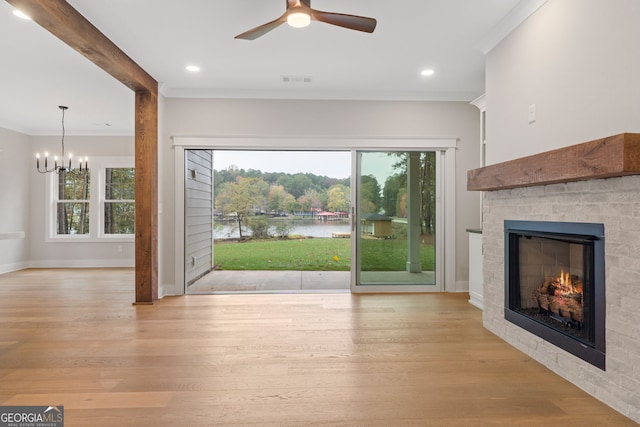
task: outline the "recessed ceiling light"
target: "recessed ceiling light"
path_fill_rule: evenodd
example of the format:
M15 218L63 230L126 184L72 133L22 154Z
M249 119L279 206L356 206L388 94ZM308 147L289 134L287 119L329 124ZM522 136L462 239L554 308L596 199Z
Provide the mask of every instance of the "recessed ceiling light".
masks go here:
M13 12L14 15L22 19L29 20L31 20L31 17L30 17L23 12L19 10L15 9Z
M432 69L426 69L421 72L422 77L423 76L431 76L435 74L435 71Z
M195 65L188 65L187 67L186 65L186 70L193 72L197 72L200 71L200 67L199 67Z

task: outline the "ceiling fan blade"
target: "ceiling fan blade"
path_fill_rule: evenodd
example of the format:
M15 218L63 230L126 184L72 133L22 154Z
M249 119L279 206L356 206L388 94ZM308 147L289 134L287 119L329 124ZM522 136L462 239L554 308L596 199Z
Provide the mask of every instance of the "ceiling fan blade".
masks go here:
M275 20L259 26L249 30L234 37L236 39L253 40L263 35L276 28L282 24L286 22L286 13L282 15L282 16Z
M312 9L312 19L322 22L354 30L371 33L375 30L377 24L377 20L373 18L344 14L334 13L315 10Z

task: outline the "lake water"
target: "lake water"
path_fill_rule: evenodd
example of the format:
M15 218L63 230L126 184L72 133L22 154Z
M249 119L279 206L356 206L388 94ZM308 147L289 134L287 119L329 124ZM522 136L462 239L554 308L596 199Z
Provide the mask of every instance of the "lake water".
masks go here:
M332 221L326 222L315 220L297 220L289 222L294 226L289 235L300 235L314 237L321 237L330 238L334 232L350 232L350 226L348 221ZM220 224L216 223L214 230L214 239L233 238L238 238L239 234L236 226L224 224L220 228ZM250 230L243 227L243 235L251 235ZM281 223L281 219L277 221L272 221L271 224ZM273 228L269 231L274 234Z

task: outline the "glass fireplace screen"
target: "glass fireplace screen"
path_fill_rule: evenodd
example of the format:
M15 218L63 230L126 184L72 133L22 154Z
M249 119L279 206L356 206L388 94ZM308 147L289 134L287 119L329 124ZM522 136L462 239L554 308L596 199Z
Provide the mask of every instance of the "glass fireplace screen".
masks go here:
M590 303L593 296L590 287L592 282L593 260L593 242L588 240L578 243L565 239L518 235L518 256L514 267L518 273L515 292L516 296L512 309L589 344L593 343L591 307Z
M604 228L603 224L532 221L505 221L505 318L513 323L599 367L604 368L605 301L604 276Z

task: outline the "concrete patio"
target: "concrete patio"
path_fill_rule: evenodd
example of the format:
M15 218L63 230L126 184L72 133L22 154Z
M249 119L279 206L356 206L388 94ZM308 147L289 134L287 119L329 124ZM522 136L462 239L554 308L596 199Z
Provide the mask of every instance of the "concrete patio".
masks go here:
M338 271L246 271L214 270L201 278L186 289L188 294L205 294L219 292L332 292L348 292L350 288L350 272Z

